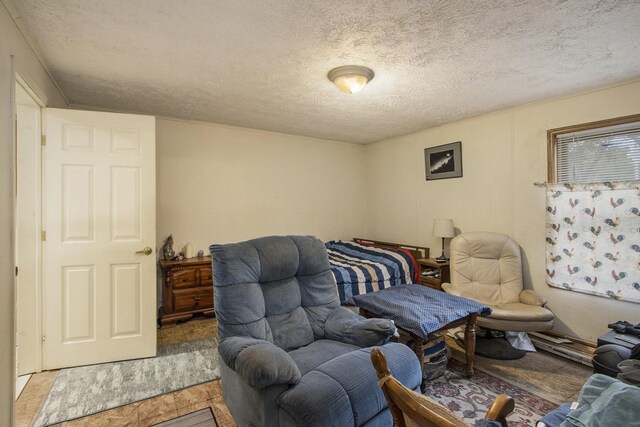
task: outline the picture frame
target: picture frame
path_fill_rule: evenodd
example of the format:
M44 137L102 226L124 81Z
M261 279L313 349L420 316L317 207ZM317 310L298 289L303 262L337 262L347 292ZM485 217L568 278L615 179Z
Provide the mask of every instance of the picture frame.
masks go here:
M433 147L424 148L425 160L426 180L432 180L454 178L463 176L462 162L461 141L451 143Z

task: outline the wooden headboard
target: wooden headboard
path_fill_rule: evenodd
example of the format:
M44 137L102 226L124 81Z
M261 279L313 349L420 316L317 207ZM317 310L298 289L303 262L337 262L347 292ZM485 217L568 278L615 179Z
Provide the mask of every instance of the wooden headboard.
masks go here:
M429 258L429 248L419 246L403 244L387 242L369 239L359 238L354 237L353 240L355 243L361 242L378 245L405 249L410 251L413 256L416 260L418 259Z

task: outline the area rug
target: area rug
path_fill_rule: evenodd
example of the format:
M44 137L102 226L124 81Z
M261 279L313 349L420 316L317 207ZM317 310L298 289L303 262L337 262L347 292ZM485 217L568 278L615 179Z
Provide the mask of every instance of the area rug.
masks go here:
M466 365L455 359L451 359L444 375L427 383L426 390L424 394L446 407L471 425L477 420L484 418L488 409L498 394L505 393L512 397L515 401L515 410L507 419L510 427L532 427L545 414L556 408L557 405L543 398L476 368L474 375L468 379L466 375Z
M177 344L159 348L157 357L65 369L60 371L44 403L43 407L34 424L37 427L46 426L85 416L202 383L211 381L219 378L217 337L204 340Z

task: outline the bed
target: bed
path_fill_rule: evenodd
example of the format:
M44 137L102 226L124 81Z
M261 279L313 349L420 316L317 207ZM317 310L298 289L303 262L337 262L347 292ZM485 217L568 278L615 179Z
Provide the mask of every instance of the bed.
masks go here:
M415 260L429 257L429 248L423 247L358 238L354 238L353 241L330 241L325 243L332 272L336 280L341 304L354 304L353 296L373 292L393 286L408 283L419 283L420 268Z

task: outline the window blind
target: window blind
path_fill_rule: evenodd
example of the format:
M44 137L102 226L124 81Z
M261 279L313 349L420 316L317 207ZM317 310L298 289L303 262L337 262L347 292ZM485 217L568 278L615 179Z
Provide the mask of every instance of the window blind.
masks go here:
M556 153L557 183L568 183L640 180L640 121L607 127L567 133L557 135L556 144Z

